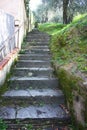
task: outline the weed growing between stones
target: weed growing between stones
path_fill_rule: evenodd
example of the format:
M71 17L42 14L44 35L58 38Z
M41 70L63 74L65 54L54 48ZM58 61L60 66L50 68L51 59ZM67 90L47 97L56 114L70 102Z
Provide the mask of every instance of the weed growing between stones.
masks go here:
M25 54L25 50L23 49L21 49L19 53L20 54Z
M7 126L3 120L1 118L0 120L0 130L6 130Z

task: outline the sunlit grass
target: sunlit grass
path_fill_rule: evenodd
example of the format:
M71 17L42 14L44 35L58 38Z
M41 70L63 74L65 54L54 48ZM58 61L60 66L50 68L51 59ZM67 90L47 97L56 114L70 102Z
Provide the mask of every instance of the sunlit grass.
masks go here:
M39 27L40 30L47 33L51 35L55 35L56 34L64 27L66 26L60 23L43 23L45 24L40 24Z
M87 14L82 14L84 15L80 14L78 15L73 18L73 22L77 22L81 20L82 19L83 20L86 16L87 18Z
M87 66L86 68L87 64L87 14L83 14L83 15L76 16L70 24L66 25L64 25L60 23L48 23L40 25L39 28L42 31L47 32L47 33L52 35L52 38L50 46L51 46L51 51L52 51L54 56L53 56L55 61L59 63L58 64L62 65L72 63L72 62L76 64L77 64L77 68L82 71L87 71Z

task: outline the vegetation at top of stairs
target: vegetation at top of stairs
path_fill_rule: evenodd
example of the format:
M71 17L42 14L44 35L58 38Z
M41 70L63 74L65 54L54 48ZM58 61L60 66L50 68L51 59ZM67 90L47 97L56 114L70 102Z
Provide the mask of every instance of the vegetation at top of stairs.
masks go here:
M87 73L87 66L86 68L87 62L87 48L86 50L87 46L87 14L83 14L85 15L80 15L74 18L72 23L71 23L67 25L52 23L47 23L40 25L39 24L39 29L42 31L44 31L52 35L52 41L50 46L53 53L54 60L61 66L62 65L68 64L71 63L76 64L74 65L78 67L75 69L77 69L81 71L86 71ZM72 71L75 71L74 67Z
M45 24L40 24L39 26L39 30L47 33L51 35L55 35L57 33L61 31L61 29L62 29L66 26L64 24L58 23L43 23Z

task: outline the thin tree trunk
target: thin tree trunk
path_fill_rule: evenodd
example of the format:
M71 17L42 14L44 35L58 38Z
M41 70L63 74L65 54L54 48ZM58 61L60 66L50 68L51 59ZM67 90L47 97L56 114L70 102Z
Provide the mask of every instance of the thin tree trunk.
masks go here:
M67 18L68 16L67 12L69 0L63 0L63 23L66 24L68 23L67 19L68 20Z

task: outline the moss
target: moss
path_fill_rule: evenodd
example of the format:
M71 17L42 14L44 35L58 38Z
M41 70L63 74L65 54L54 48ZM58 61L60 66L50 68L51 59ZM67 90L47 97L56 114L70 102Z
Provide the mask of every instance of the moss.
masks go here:
M84 119L87 124L87 95L84 102Z
M25 50L23 49L21 49L19 53L20 54L25 54Z
M85 130L85 124L84 126L80 123L77 122L74 114L73 102L75 98L74 91L78 93L76 94L79 94L81 90L80 89L79 83L80 79L74 76L62 68L59 67L59 68L56 67L57 76L59 80L60 86L60 87L63 91L65 96L66 102L67 105L70 111L71 115L72 119L71 117L72 121L71 128L74 130ZM87 98L85 98L85 94L83 98L85 99L85 108L84 115L83 115L85 118L85 122L87 122L87 110L86 112L87 108Z

